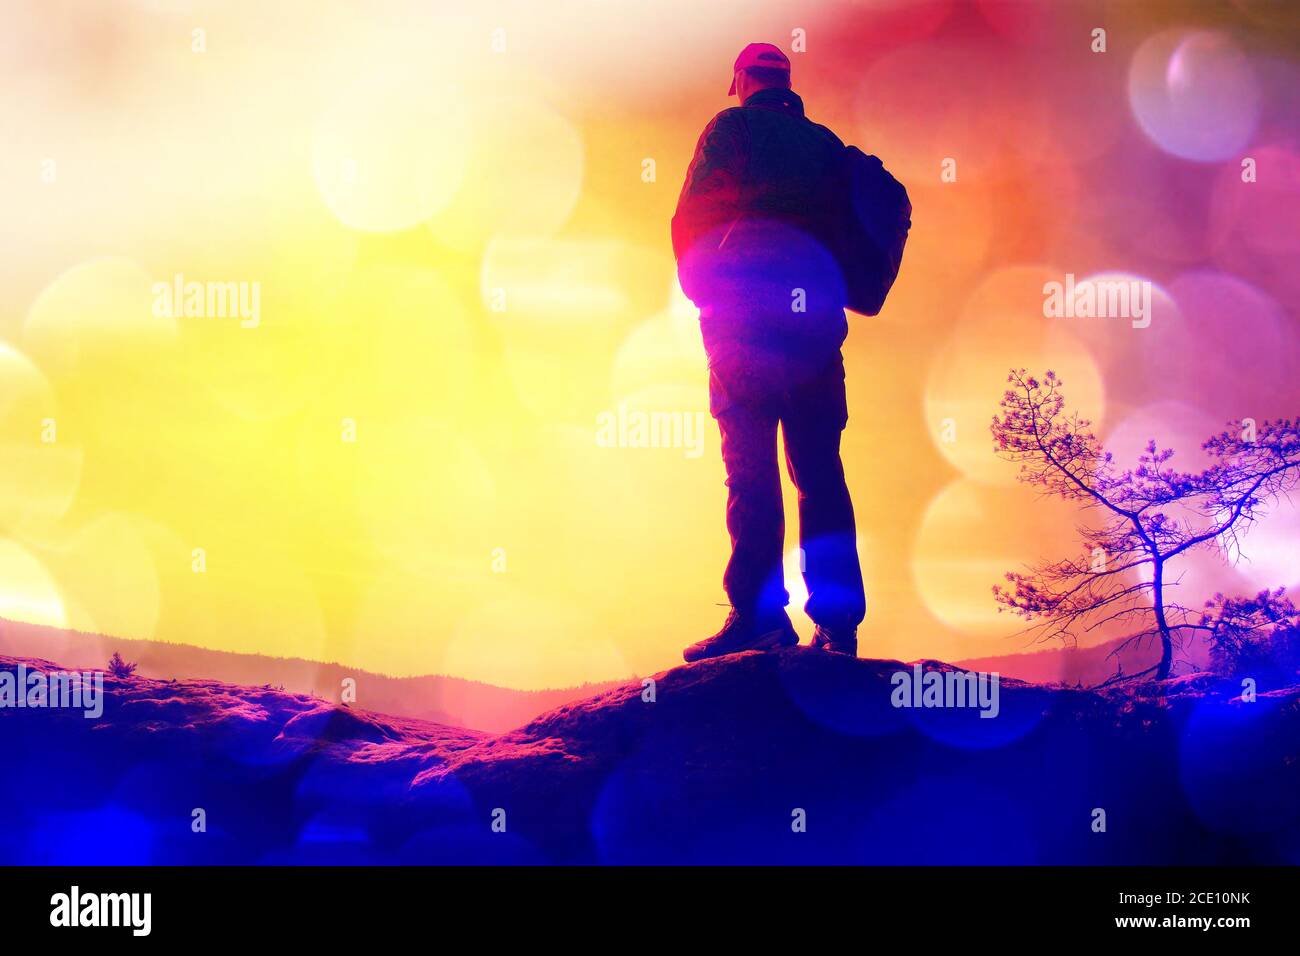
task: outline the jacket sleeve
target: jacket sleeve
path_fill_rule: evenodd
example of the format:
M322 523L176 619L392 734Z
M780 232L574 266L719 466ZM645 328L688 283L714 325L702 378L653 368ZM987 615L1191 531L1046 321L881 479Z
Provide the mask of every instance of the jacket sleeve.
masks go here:
M718 114L706 127L699 139L681 191L671 226L673 249L684 291L694 299L688 278L682 271L683 259L702 237L725 230L738 214L741 198L741 185L747 161L748 137L742 120L733 108Z

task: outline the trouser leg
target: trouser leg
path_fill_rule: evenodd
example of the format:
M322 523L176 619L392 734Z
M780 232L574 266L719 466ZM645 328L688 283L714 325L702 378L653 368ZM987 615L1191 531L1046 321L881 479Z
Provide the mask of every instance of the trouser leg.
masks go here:
M854 512L840 456L840 439L847 417L842 359L837 358L824 372L794 391L782 418L787 467L798 492L801 549L803 553L804 576L809 595L805 610L814 622L828 628L855 628L865 616L865 597L857 547Z
M732 403L717 414L728 490L726 521L732 545L732 553L724 574L724 587L731 604L743 613L769 614L784 608L790 600L783 579L784 520L777 449L777 416L773 410L746 403Z

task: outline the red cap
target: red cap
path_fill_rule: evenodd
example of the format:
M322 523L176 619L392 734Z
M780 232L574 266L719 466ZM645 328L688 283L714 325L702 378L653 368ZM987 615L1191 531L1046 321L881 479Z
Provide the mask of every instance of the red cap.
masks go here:
M789 73L791 69L790 62L786 56L777 46L767 43L750 43L741 52L734 63L732 83L728 95L736 95L735 73L748 68L757 67L775 69Z

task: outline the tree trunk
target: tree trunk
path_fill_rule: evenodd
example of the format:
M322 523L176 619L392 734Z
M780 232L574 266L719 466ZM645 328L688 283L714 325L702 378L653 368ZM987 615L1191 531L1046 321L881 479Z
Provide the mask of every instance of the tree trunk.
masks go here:
M1166 617L1163 598L1163 579L1164 575L1163 560L1156 556L1153 560L1153 598L1154 610L1161 640L1161 656L1155 676L1155 680L1164 680L1169 676L1172 660L1172 636Z

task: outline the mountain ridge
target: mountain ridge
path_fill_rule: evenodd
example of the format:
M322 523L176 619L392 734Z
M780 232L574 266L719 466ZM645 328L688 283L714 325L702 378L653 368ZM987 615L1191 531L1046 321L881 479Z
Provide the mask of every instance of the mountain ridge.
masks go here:
M344 677L354 679L357 701L375 711L493 732L509 730L558 705L619 685L619 681L526 691L448 675L393 676L332 662L218 650L188 644L128 638L0 619L0 654L46 658L57 657L69 667L102 669L115 651L137 666L139 676L156 678L201 677L237 684L278 686L293 693L315 695L339 701Z

